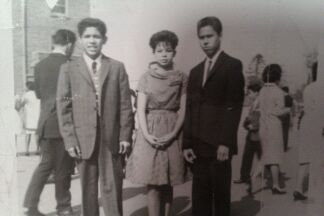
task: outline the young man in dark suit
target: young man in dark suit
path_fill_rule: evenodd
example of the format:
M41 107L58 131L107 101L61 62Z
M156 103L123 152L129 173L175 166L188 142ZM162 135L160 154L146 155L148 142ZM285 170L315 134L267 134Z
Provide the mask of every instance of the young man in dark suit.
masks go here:
M130 145L133 126L133 116L128 78L125 68L123 63L108 57L102 54L102 48L107 39L106 34L106 26L104 22L98 19L92 18L85 18L78 23L78 30L81 44L83 48L83 54L78 58L62 66L58 84L58 90L57 107L61 133L63 137L66 148L71 156L77 159L78 167L81 179L82 199L82 210L83 216L99 216L98 189L98 180L100 181L101 201L106 216L111 215L118 216L122 215L122 182L123 178L122 165L122 154L126 153Z
M215 215L230 216L231 162L232 155L237 154L237 131L240 119L244 96L244 80L241 61L230 56L221 50L222 29L222 25L219 19L215 17L207 17L202 19L198 22L197 29L200 45L206 55L206 59L193 68L190 73L187 94L187 102L186 115L184 127L184 142L183 146L185 159L193 165L192 206L193 215L198 216L202 215L206 216Z
M55 182L55 194L57 202L57 212L59 216L72 215L70 187L71 179L71 174L73 170L73 160L65 150L63 140L60 134L56 109L56 100L57 82L61 65L67 62L72 54L76 38L75 34L71 30L60 29L52 36L53 46L52 53L47 57L39 62L35 67L35 89L36 95L41 101L41 108L37 131L41 152L41 160L33 175L25 197L24 206L28 210L24 213L29 216L40 216L45 214L40 213L37 208L41 193L50 174L54 170L56 175Z

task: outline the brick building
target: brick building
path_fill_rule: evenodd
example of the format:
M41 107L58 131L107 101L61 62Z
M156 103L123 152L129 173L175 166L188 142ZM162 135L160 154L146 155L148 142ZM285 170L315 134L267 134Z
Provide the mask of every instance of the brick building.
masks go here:
M14 70L15 94L19 94L23 92L25 87L25 82L28 80L33 80L33 67L37 62L48 54L51 50L51 36L57 29L64 28L69 29L76 32L76 26L80 19L90 16L90 0L12 0L12 11L14 31L13 30L14 56ZM75 51L75 55L79 55L80 51L77 46Z

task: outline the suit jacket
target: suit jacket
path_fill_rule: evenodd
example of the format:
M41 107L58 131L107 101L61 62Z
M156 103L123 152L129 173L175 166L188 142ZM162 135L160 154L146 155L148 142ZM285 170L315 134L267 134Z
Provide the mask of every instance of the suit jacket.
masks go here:
M202 86L204 67L204 61L199 64L191 70L188 83L186 113L184 127L184 138L183 149L192 148L197 155L203 157L215 157L219 145L224 145L228 147L231 155L237 153L237 131L240 119L244 96L244 79L242 71L242 63L238 60L222 52L215 63L208 76L204 86Z
M34 69L35 73L35 89L36 95L41 101L41 108L37 131L39 138L45 137L46 138L61 138L59 130L57 114L56 109L56 99L57 83L60 69L61 65L68 61L68 57L62 54L56 53L51 53L49 56L42 60L36 65Z
M101 91L101 114L99 119L98 117L95 88L83 57L82 56L62 66L59 78L57 96L57 106L60 128L61 133L63 137L66 149L76 146L80 146L82 154L82 159L87 159L91 156L95 146L97 130L101 130L100 145L105 147L114 154L119 152L119 141L131 141L131 137L133 126L133 117L130 92L128 78L123 64L106 56L102 56L102 61L100 77Z

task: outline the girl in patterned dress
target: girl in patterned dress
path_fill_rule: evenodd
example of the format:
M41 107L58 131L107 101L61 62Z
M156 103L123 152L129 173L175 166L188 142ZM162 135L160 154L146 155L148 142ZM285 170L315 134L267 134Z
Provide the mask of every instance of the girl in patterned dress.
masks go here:
M161 31L154 34L150 39L150 43L156 62L147 72L143 74L139 81L138 88L138 97L137 110L139 125L135 142L126 169L126 178L135 183L147 185L148 192L147 194L149 215L153 216L163 215L167 216L171 214L171 206L173 198L173 185L183 184L185 171L181 143L181 129L184 121L186 94L187 76L183 73L174 69L173 60L176 52L175 49L178 43L178 38L173 32L167 31Z

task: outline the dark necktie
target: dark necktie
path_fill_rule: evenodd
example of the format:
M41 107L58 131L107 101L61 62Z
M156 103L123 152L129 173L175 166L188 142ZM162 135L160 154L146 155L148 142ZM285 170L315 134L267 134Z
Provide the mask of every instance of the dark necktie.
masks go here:
M97 72L97 62L94 61L92 64L92 70L93 74L96 74Z

